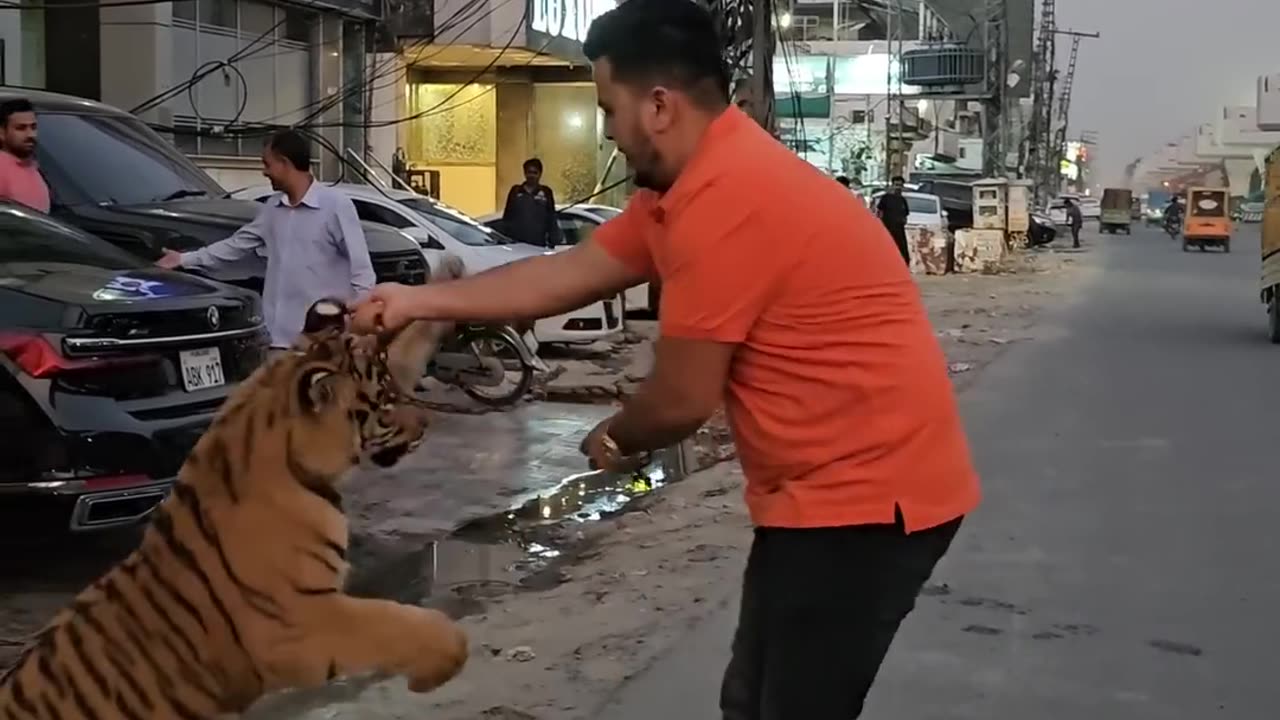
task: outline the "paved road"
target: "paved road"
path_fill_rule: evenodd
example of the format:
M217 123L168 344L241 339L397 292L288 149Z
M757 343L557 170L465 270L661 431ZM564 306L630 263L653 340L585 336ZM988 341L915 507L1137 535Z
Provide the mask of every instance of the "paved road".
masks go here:
M1276 717L1280 694L1274 671L1280 642L1280 531L1275 522L1280 505L1280 350L1265 342L1265 314L1257 299L1258 240L1255 226L1242 230L1231 255L1188 253L1152 230L1105 240L1093 258L1106 266L1075 303L1045 317L1054 329L1048 339L1015 348L989 368L961 401L985 483L986 503L966 526L896 643L863 717L923 720L1202 720L1208 717L1253 720ZM731 607L703 625L666 659L628 685L600 720L704 720L715 717L715 695L732 625Z

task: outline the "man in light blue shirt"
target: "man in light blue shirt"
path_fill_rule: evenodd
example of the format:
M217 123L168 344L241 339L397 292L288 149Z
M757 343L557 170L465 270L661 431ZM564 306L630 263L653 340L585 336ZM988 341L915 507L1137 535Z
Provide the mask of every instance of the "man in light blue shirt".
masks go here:
M361 223L351 200L343 192L316 181L310 171L311 155L309 141L299 132L285 129L272 136L262 151L263 173L278 193L267 200L255 219L226 239L195 251L183 253L167 250L157 264L165 268L216 269L238 262L265 247L267 259L263 298L265 316L273 350L287 350L302 331L307 311L316 300L336 297L351 302L363 296L376 282Z

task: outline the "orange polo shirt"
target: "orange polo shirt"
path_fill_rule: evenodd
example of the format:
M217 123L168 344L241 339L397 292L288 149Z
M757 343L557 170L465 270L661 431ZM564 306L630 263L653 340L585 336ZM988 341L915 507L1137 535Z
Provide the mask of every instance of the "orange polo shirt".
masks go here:
M738 344L726 393L726 409L747 483L746 498L754 523L767 527L822 527L895 522L895 510L900 508L908 532L934 527L972 511L981 494L944 360L918 291L892 239L868 209L847 190L774 140L738 108L732 106L713 122L692 159L668 193L637 192L621 215L599 228L593 240L636 271L661 279L661 335Z

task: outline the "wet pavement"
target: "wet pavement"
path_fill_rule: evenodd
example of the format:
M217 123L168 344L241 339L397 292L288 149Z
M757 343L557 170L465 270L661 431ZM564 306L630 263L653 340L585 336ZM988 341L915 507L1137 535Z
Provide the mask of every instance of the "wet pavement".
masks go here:
M432 601L459 615L476 611L485 594L518 589L522 584L555 582L555 574L545 575L562 553L556 545L565 525L595 520L620 509L626 502L683 476L683 459L678 450L659 454L647 473L634 477L590 472L578 448L583 435L614 410L608 406L532 402L505 412L480 415L435 414L427 442L414 454L392 469L359 469L342 487L352 531L352 592L415 602ZM0 576L5 580L0 600L0 668L16 650L18 641L35 630L78 591L131 549L136 532L76 536L0 552Z

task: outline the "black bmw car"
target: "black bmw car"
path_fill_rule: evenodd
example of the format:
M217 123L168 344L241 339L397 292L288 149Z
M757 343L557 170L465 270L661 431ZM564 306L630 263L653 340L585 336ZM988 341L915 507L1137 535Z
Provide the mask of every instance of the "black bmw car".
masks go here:
M188 274L160 270L98 238L63 223L12 204L0 203L0 535L98 530L136 524L164 497L186 456L234 385L249 375L263 360L268 344L259 297L253 292Z

